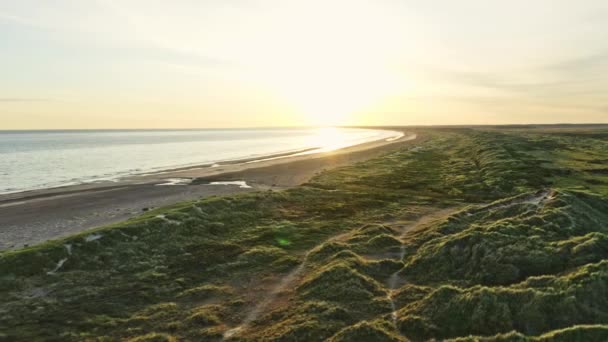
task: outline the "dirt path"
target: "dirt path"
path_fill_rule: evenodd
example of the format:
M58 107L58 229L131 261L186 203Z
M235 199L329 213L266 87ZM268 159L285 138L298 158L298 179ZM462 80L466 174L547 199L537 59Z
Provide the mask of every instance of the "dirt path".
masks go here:
M267 295L259 300L247 314L241 323L225 332L223 338L227 340L238 335L246 330L251 323L271 308L275 308L274 303L277 302L287 303L286 299L280 300L280 296L288 294L288 289L292 289L294 284L302 277L308 263L308 259L311 254L323 245L329 242L345 240L357 230L353 230L333 236L319 243L305 253L300 264L270 287ZM393 225L397 224L400 228L398 230L400 239L413 229L420 227L444 217L459 210L462 207L453 207L435 211L425 214L413 222L408 222L407 226L399 222L391 221L387 226ZM392 297L392 293L397 289L398 284L402 284L399 278L399 270L392 274L388 281L388 298L391 302L393 307L392 314L393 320L396 322L397 317L395 304ZM405 244L401 244L398 260L402 260L405 253ZM380 259L378 256L371 255L367 256L361 256L365 259L370 260Z

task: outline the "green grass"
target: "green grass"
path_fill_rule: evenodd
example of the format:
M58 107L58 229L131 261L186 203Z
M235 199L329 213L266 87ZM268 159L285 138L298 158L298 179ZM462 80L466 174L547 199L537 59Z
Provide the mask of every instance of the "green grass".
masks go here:
M281 192L270 191L204 199L155 210L133 220L32 247L0 254L0 339L15 341L115 341L221 340L229 329L242 327L228 339L238 341L310 341L420 341L430 339L455 339L459 341L603 341L608 337L608 172L608 131L604 129L571 129L421 129L416 132L427 138L423 144L409 145L378 158L323 173L304 185Z

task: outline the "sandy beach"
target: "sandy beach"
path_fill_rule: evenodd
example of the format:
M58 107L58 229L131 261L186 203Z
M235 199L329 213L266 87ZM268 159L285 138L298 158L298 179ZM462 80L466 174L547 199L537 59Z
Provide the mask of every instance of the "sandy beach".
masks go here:
M0 250L15 249L70 235L88 229L122 221L137 216L150 209L204 197L262 190L281 190L304 183L319 172L372 158L407 144L417 143L423 139L408 129L401 138L391 141L382 140L362 144L324 153L285 155L261 158L261 160L241 160L214 167L205 166L170 170L152 174L125 178L115 182L103 182L24 192L0 196ZM245 181L240 183L226 185L212 184L217 181Z

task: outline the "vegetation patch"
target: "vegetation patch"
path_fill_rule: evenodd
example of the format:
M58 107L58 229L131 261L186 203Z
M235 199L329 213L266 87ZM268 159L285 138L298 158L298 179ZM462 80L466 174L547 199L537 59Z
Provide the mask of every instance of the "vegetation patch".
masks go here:
M12 341L177 341L317 341L414 341L437 340L472 341L606 341L608 336L608 175L604 171L608 153L608 131L600 126L592 129L430 128L414 130L425 140L413 144L405 143L384 156L322 173L301 186L282 191L255 192L225 197L213 197L144 212L140 218L0 255L0 339Z

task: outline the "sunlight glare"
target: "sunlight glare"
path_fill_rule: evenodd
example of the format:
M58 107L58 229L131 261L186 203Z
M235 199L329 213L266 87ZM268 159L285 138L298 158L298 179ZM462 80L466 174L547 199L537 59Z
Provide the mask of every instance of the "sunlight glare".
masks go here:
M335 150L340 148L348 144L347 141L348 135L343 131L334 127L321 127L317 129L316 134L311 138L314 140L309 143L320 148L316 152L326 152Z
M279 31L274 30L272 44L261 44L260 48L267 52L259 55L252 66L258 73L258 79L262 79L272 91L282 97L302 118L302 124L320 126L334 126L352 123L351 116L357 112L372 106L398 88L402 90L405 83L401 75L397 75L393 68L397 61L391 60L396 55L395 50L402 48L387 33L398 24L391 16L369 2L363 1L347 2L324 2L324 11L318 11L318 7L299 3L292 3L290 10L299 15L287 16L282 23L274 23L272 27L282 27ZM344 13L345 6L350 9Z

